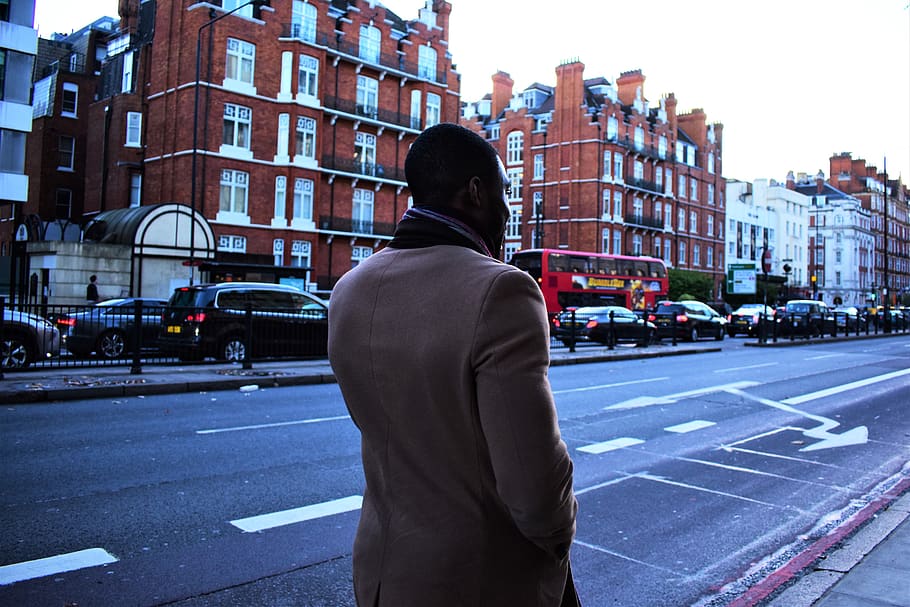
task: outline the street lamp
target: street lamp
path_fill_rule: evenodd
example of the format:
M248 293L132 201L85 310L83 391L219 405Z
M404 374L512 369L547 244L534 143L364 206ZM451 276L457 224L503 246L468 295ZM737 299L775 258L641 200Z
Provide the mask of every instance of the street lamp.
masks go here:
M197 175L198 153L198 126L200 95L200 80L202 53L202 37L203 31L228 16L250 6L258 7L267 4L269 0L250 0L224 13L213 17L199 28L197 34L194 91L193 130L193 137L191 167L191 204L190 239L190 254L189 259L190 275L189 284L193 285L196 261L195 260L195 227L197 203ZM214 14L215 9L210 9L210 15Z

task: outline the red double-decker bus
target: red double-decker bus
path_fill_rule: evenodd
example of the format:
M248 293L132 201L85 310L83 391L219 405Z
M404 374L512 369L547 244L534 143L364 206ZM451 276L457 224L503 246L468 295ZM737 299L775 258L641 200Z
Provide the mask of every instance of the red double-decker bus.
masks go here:
M543 293L548 313L553 315L568 307L619 305L634 310L644 310L654 308L657 302L667 297L669 287L666 266L662 260L650 257L626 256L552 249L530 249L516 252L510 260L511 264L527 272L536 279Z

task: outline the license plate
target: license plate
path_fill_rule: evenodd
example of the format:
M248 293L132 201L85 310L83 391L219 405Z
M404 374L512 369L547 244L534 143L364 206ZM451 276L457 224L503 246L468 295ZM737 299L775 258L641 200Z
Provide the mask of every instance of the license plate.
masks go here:
M177 334L181 333L181 326L167 326L166 328L166 332L172 334Z
M744 325L749 324L748 321L744 320L739 320L735 321L735 324L739 324Z

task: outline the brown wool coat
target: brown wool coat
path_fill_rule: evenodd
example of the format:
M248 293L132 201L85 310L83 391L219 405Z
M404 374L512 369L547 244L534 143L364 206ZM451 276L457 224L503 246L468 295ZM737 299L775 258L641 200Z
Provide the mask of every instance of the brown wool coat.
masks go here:
M352 418L361 431L366 490L353 555L355 593L360 607L457 606L558 607L564 584L577 507L572 488L573 466L560 435L548 378L548 327L542 295L530 275L464 247L440 245L419 249L383 249L343 277L332 293L329 318L329 357Z

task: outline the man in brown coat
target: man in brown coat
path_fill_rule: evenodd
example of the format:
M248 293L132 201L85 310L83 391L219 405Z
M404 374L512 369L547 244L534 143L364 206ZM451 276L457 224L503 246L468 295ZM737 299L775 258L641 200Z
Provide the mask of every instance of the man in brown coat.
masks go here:
M361 432L366 487L353 556L355 594L360 607L463 606L544 607L572 604L575 594L568 572L568 553L574 535L577 504L572 490L573 466L559 432L555 407L547 376L549 361L547 316L540 290L529 275L497 260L510 210L505 202L509 184L495 149L474 133L451 123L428 128L413 144L404 167L415 205L402 218L391 244L344 276L332 293L329 318L329 357L351 416Z

